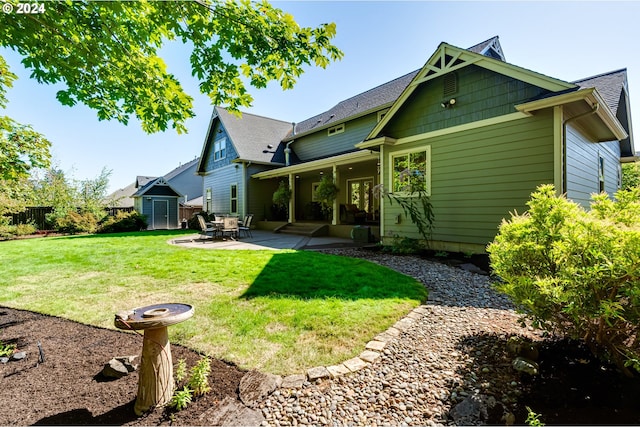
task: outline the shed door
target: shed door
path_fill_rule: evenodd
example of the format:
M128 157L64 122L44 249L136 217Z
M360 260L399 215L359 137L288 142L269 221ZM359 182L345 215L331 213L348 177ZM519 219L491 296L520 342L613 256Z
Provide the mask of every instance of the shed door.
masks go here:
M168 229L168 201L164 200L153 200L153 229Z

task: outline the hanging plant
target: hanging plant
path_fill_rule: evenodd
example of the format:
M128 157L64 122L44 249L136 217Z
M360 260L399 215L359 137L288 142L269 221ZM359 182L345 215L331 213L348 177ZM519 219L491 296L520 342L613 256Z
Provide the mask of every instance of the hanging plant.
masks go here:
M331 211L334 202L340 189L336 185L331 177L327 175L324 175L315 192L316 199L321 203L323 212L326 214Z
M289 203L290 198L291 200L291 191L287 182L285 181L280 181L278 189L273 193L272 200L274 204L283 209L288 209Z

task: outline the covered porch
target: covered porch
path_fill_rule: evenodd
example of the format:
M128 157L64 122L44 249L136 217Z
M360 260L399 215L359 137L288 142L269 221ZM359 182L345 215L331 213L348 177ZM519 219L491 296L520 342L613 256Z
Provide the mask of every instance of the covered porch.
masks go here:
M291 193L288 209L288 223L311 223L328 224L333 226L348 225L366 225L378 228L380 217L380 202L374 195L373 188L380 182L379 169L379 154L368 149L284 167L258 173L252 176L253 179L283 181L288 182ZM328 209L324 209L314 193L323 177L328 175L332 177L339 190L336 198Z

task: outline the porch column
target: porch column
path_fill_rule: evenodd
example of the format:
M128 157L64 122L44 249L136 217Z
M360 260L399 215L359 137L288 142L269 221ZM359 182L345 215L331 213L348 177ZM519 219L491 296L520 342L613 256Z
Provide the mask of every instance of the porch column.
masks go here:
M385 163L385 155L384 144L381 144L380 147L379 157L378 184L382 184L381 186L381 190L379 194L379 218L378 218L380 229L380 238L382 242L386 233L385 226L385 212L386 198L383 194L385 188L390 189L386 186L384 165Z
M339 220L339 197L336 197L333 202L332 217L332 225L337 225ZM335 184L339 186L339 172L337 167L334 163L333 168L333 179Z
M289 183L289 187L291 191L291 197L289 201L289 214L288 223L292 223L296 222L295 216L296 196L296 190L295 177L293 174L289 174L288 177Z

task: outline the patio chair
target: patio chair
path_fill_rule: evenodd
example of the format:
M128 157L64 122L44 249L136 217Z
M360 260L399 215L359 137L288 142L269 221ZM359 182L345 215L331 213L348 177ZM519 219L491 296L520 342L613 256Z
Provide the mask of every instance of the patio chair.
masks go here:
M204 219L201 215L197 215L198 221L200 225L201 229L201 233L200 235L202 240L206 240L210 237L208 235L210 232L212 241L218 231L216 227L207 225Z
M244 232L246 237L252 237L251 228L250 229L253 216L253 214L248 214L245 218L242 225L238 227L240 232Z
M239 232L238 219L237 217L223 217L223 223L221 231L223 238L227 233L233 241L238 237Z

